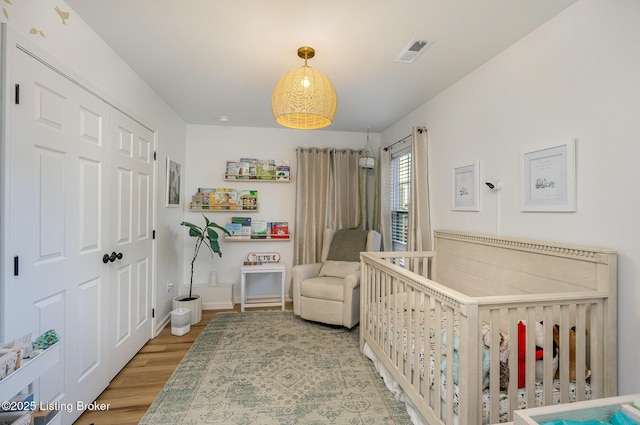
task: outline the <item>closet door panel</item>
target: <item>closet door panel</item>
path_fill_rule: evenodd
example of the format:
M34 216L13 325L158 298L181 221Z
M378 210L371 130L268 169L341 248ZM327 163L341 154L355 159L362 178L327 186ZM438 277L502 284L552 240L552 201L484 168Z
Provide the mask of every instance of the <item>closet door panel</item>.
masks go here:
M79 255L89 255L100 250L102 246L101 220L102 216L101 212L103 208L102 202L103 194L102 164L94 160L80 157L78 175L79 173L78 188L80 198L78 215L79 217L78 227L79 235Z
M39 215L38 225L36 230L39 243L39 251L36 263L43 263L57 261L64 261L67 246L66 235L66 224L68 217L65 188L67 184L66 156L64 152L56 151L39 146L34 149L38 164L37 175L37 186L38 193L35 197L38 203L37 208Z
M121 259L117 261L118 268L113 280L119 283L112 289L117 292L110 298L115 302L110 311L117 312L118 325L111 339L113 344L110 350L110 375L115 376L120 370L150 338L152 333L152 322L153 242L152 237L153 215L153 194L154 164L152 156L155 134L134 120L116 110L112 110L111 118L112 134L115 141L112 157L114 171L111 205L115 208L111 215L111 226L115 231L117 252L123 254Z

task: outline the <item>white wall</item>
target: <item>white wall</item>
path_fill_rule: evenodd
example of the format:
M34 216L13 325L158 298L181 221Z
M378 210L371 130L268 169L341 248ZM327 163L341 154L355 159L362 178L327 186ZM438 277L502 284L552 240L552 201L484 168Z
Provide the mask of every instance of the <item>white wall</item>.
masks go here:
M289 221L290 232L294 232L295 211L296 147L326 147L362 149L366 141L366 133L341 132L318 130L311 131L223 126L188 125L187 131L186 184L183 192L185 201L189 202L191 195L195 194L198 187L223 187L258 190L259 211L254 213L212 212L206 213L209 218L222 226L230 216L244 216L271 221ZM237 242L221 241L223 258L213 258L206 252L201 252L195 264L194 283L204 283L208 281L210 271L217 271L219 281L236 282L235 295L239 296L240 267L249 252L278 252L287 268L285 297L291 299L290 272L293 256L293 241L281 242ZM292 168L292 183L285 183L224 181L226 160L237 160L244 158L289 160ZM193 239L188 238L188 232L183 227L185 242L183 283L189 283L190 264L193 254ZM190 212L185 209L184 220L200 225L204 223L201 213ZM379 135L371 134L370 139L375 150L379 145Z
M432 222L434 229L452 229L566 242L615 249L618 253L619 323L618 328L619 372L619 393L624 394L640 392L640 369L637 364L640 341L638 327L640 320L640 285L638 274L640 263L640 226L636 223L640 206L638 166L640 155L640 133L637 128L640 108L640 3L636 0L581 0L382 133L382 144L386 146L404 136L412 125L426 125L429 131ZM530 148L564 143L577 137L577 211L573 213L525 213L520 211L520 164L522 152ZM499 213L497 195L481 187L481 212L451 212L451 174L454 167L480 160L480 180L499 179L503 184Z
M182 209L164 208L165 166L167 156L184 164L186 129L186 123L145 83L113 51L67 4L58 0L23 1L3 2L2 7L5 13L0 13L0 22L6 23L11 30L79 77L111 102L152 129L156 131L158 152L156 198L158 209L156 226L157 234L157 275L178 281L183 267L182 261L183 241L173 223L182 219ZM165 290L156 293L156 317L159 324L168 317L171 309L171 295ZM56 12L56 8L70 13L65 23Z

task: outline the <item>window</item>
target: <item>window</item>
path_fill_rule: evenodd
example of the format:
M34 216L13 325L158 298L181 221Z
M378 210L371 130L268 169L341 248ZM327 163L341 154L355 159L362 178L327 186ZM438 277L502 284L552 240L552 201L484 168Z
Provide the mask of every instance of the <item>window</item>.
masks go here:
M391 165L391 228L393 247L393 251L406 251L408 222L408 211L410 195L410 184L411 154L410 150L404 150L392 156Z

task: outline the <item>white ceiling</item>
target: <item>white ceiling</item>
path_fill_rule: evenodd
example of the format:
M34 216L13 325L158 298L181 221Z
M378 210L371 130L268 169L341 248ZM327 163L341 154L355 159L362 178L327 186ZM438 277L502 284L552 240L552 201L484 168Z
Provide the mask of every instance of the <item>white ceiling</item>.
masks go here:
M219 116L229 116L229 126L277 127L271 111L271 93L278 80L289 70L304 65L296 53L299 46L307 45L316 49L316 55L308 65L321 71L334 83L338 96L338 109L335 120L326 130L380 132L570 5L576 0L328 0L321 1L263 0L65 0L188 124L222 125ZM393 61L412 39L434 40L433 44L411 65Z

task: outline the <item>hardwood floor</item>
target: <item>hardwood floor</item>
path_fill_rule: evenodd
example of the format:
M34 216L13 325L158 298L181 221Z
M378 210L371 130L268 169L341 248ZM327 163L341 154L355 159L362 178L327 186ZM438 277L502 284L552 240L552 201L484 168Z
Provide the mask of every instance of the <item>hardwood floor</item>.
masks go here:
M144 415L146 411L159 393L194 341L214 315L219 312L232 310L204 310L201 322L192 327L188 334L181 336L171 335L170 324L165 327L156 338L150 340L120 372L112 381L105 391L96 399L97 403L109 404L109 409L105 411L87 411L80 416L74 425L110 425L117 424L122 425L137 424ZM293 307L291 302L287 302L285 308L291 311ZM239 312L240 308L238 303L234 309Z

